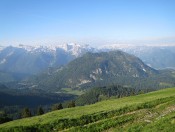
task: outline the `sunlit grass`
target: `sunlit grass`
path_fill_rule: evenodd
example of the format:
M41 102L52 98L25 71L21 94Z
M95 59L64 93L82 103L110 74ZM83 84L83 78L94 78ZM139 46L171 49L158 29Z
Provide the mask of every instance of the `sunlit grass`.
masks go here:
M126 97L118 99L112 99L96 103L96 104L89 105L76 107L74 108L66 108L62 110L51 112L48 113L40 116L37 116L29 118L21 119L13 121L3 124L0 125L0 129L5 128L12 128L16 126L32 126L37 124L42 125L46 125L52 123L50 122L55 122L59 120L60 119L75 119L79 118L84 115L91 115L97 113L110 111L120 109L127 106L127 107L141 104L146 102L153 101L158 99L163 98L174 96L175 96L175 88L167 88L169 89L165 89L157 91L139 95L135 96Z

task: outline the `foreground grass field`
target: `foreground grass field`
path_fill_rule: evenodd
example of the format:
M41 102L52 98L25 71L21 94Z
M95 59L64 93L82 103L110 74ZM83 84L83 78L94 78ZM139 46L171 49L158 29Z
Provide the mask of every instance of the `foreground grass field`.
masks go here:
M87 131L91 132L94 131L174 131L175 129L175 88L170 88L144 94L117 99L113 99L101 102L91 105L65 109L48 113L41 116L37 116L29 118L12 121L4 124L0 124L0 131L18 131L16 132L23 131L73 131L77 132Z

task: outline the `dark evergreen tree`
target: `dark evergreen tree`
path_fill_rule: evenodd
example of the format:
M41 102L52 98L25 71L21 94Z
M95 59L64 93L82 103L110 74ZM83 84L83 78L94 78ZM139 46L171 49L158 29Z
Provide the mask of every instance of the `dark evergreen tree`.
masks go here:
M41 106L37 109L37 115L41 115L44 114L44 111Z
M63 109L63 107L61 103L57 104L54 104L52 107L52 111L57 110Z
M63 107L61 103L58 105L58 110L63 109Z
M8 117L8 116L5 112L1 112L0 115L0 124L10 121L12 121L12 119Z
M68 108L75 107L75 101L71 101L68 105Z
M21 115L22 118L31 117L32 116L30 111L29 108L24 108Z

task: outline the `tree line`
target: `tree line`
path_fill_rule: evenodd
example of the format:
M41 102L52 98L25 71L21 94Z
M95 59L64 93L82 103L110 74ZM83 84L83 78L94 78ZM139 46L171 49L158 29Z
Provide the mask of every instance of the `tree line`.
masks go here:
M18 119L22 118L26 118L34 116L44 115L43 114L48 112L47 110L46 112L42 106L40 106L36 109L36 113L35 113L28 107L23 108L20 113L20 115ZM60 109L75 107L76 105L75 106L75 101L71 101L67 103L67 107L63 107L62 103L53 104L51 107L51 111L62 110ZM13 119L13 117L12 119L9 115L11 114L7 114L5 111L1 111L0 114L0 124L14 120Z

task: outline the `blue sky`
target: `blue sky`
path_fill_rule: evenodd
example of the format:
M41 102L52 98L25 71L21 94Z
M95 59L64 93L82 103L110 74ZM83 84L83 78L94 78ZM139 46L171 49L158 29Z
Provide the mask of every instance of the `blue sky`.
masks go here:
M144 40L167 39L171 39L175 37L175 0L0 0L0 45L11 45L20 43L27 44L36 44L72 42L101 44L107 42L132 42L140 40Z

